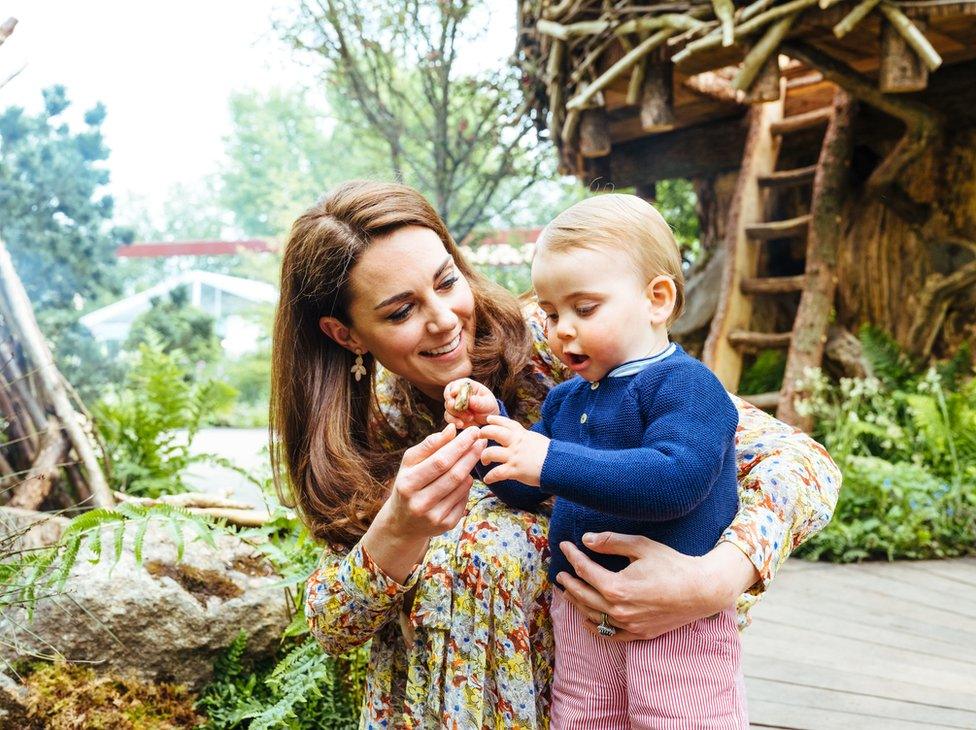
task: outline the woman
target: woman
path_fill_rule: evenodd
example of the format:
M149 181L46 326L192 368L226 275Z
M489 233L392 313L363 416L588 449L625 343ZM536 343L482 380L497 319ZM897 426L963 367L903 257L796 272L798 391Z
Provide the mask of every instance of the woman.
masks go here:
M319 567L309 579L306 610L312 632L329 653L339 653L372 640L362 723L363 727L546 727L552 666L552 638L548 615L546 515L508 509L469 476L485 445L474 428L457 435L452 425L440 430L443 387L454 378L472 376L501 396L510 414L524 423L534 421L546 390L568 375L546 347L540 312L483 279L466 264L436 212L415 190L399 185L354 181L338 188L295 221L284 253L280 297L274 331L272 406L273 459L285 466L299 511L315 535L328 543ZM690 559L651 542L610 535L594 535L593 550L630 555L635 561L620 574L604 574L572 545L563 548L583 581L562 575L558 578L594 629L603 620L617 628L616 639L649 638L723 609L744 592L760 595L789 551L829 520L840 478L826 453L806 437L739 401L740 512L718 545L706 556ZM743 620L750 600L740 600Z

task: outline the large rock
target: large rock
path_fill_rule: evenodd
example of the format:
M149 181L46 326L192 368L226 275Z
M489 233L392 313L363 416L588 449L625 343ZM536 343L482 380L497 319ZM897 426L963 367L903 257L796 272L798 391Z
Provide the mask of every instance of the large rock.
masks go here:
M196 689L211 678L213 661L243 629L249 634L248 654L261 655L271 653L289 620L289 603L282 587L274 587L281 579L259 552L232 535L218 535L216 550L187 531L184 555L178 563L176 544L168 526L153 524L145 535L142 564L136 564L133 553L134 525L127 529L122 558L114 566L113 529L107 526L102 533L103 557L96 563L90 562L91 553L82 550L68 578L63 594L39 602L28 631L24 614L19 610L0 620L0 633L18 648L0 648L11 659L28 652L47 654L57 651L70 660L96 662L99 668L147 680L183 682Z

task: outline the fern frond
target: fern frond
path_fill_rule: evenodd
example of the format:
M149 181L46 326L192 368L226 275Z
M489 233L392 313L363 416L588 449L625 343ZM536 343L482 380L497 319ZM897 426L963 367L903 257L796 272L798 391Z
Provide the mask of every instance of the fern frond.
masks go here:
M871 325L863 325L858 334L862 347L862 352L872 374L891 388L902 388L910 384L917 374L919 368L888 333Z

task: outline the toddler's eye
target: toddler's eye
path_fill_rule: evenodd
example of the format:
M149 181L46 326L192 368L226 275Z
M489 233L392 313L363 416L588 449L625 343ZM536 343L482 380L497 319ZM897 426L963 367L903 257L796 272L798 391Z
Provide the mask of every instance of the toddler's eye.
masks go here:
M596 304L590 305L580 306L576 308L576 312L578 316L584 317L590 315L596 310L597 306Z

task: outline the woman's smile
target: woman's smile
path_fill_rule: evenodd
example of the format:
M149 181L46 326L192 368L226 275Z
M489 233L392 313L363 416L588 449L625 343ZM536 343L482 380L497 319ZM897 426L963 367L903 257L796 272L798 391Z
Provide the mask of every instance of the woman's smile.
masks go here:
M420 352L422 356L434 359L449 359L450 357L458 354L463 340L463 331L459 330L455 336L450 342L443 346Z

